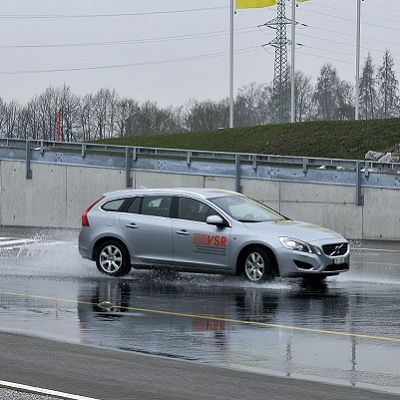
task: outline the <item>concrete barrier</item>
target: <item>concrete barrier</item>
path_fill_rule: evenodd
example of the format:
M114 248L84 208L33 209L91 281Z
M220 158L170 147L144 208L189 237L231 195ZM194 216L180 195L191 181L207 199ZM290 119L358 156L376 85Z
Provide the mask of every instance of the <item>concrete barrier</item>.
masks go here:
M124 189L126 181L125 170L116 168L32 163L32 179L26 179L25 162L1 160L0 165L0 225L17 226L75 228L80 227L80 215L89 204L103 193L118 189ZM340 232L350 239L373 239L400 240L400 189L380 188L364 188L364 206L355 205L356 190L354 186L290 182L286 181L253 179L241 179L241 186L244 193L269 205L290 218L309 221ZM135 170L131 172L132 187L166 187L199 187L228 189L233 190L235 186L235 178L211 176Z

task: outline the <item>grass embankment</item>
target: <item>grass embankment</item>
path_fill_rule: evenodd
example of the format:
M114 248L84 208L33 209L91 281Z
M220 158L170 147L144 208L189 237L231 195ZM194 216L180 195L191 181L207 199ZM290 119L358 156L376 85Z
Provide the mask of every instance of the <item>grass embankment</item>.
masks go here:
M100 141L104 143L128 146L136 146L170 148L251 153L272 154L315 157L355 159L363 159L368 150L385 151L400 143L400 119L391 119L389 120L350 121L322 121L293 124L271 125L221 130L206 132L170 134L166 135L129 137L110 139Z

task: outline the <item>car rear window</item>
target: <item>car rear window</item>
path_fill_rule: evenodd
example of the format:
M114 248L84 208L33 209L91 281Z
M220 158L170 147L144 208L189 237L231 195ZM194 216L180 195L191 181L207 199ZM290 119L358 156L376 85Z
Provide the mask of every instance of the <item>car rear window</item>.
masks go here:
M115 200L112 200L102 205L101 208L105 211L112 211L116 212L120 210L125 200L126 199L119 199Z

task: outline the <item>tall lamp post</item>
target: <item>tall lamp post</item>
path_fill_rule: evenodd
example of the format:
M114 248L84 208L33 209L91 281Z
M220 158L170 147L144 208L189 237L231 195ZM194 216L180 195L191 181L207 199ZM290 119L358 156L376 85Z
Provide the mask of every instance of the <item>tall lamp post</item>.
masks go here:
M355 120L359 120L359 100L360 78L360 53L361 31L361 1L363 0L357 0L357 23L356 46L356 76L355 99Z

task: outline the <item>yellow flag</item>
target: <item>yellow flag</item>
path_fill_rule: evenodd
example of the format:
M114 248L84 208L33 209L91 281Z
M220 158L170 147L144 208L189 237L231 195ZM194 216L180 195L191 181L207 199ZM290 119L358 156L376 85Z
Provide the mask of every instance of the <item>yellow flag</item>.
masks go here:
M236 7L237 9L256 8L262 8L275 5L277 2L277 0L236 0Z
M262 8L276 5L277 1L278 0L236 0L236 9L257 8ZM298 2L305 2L310 0L295 0Z

